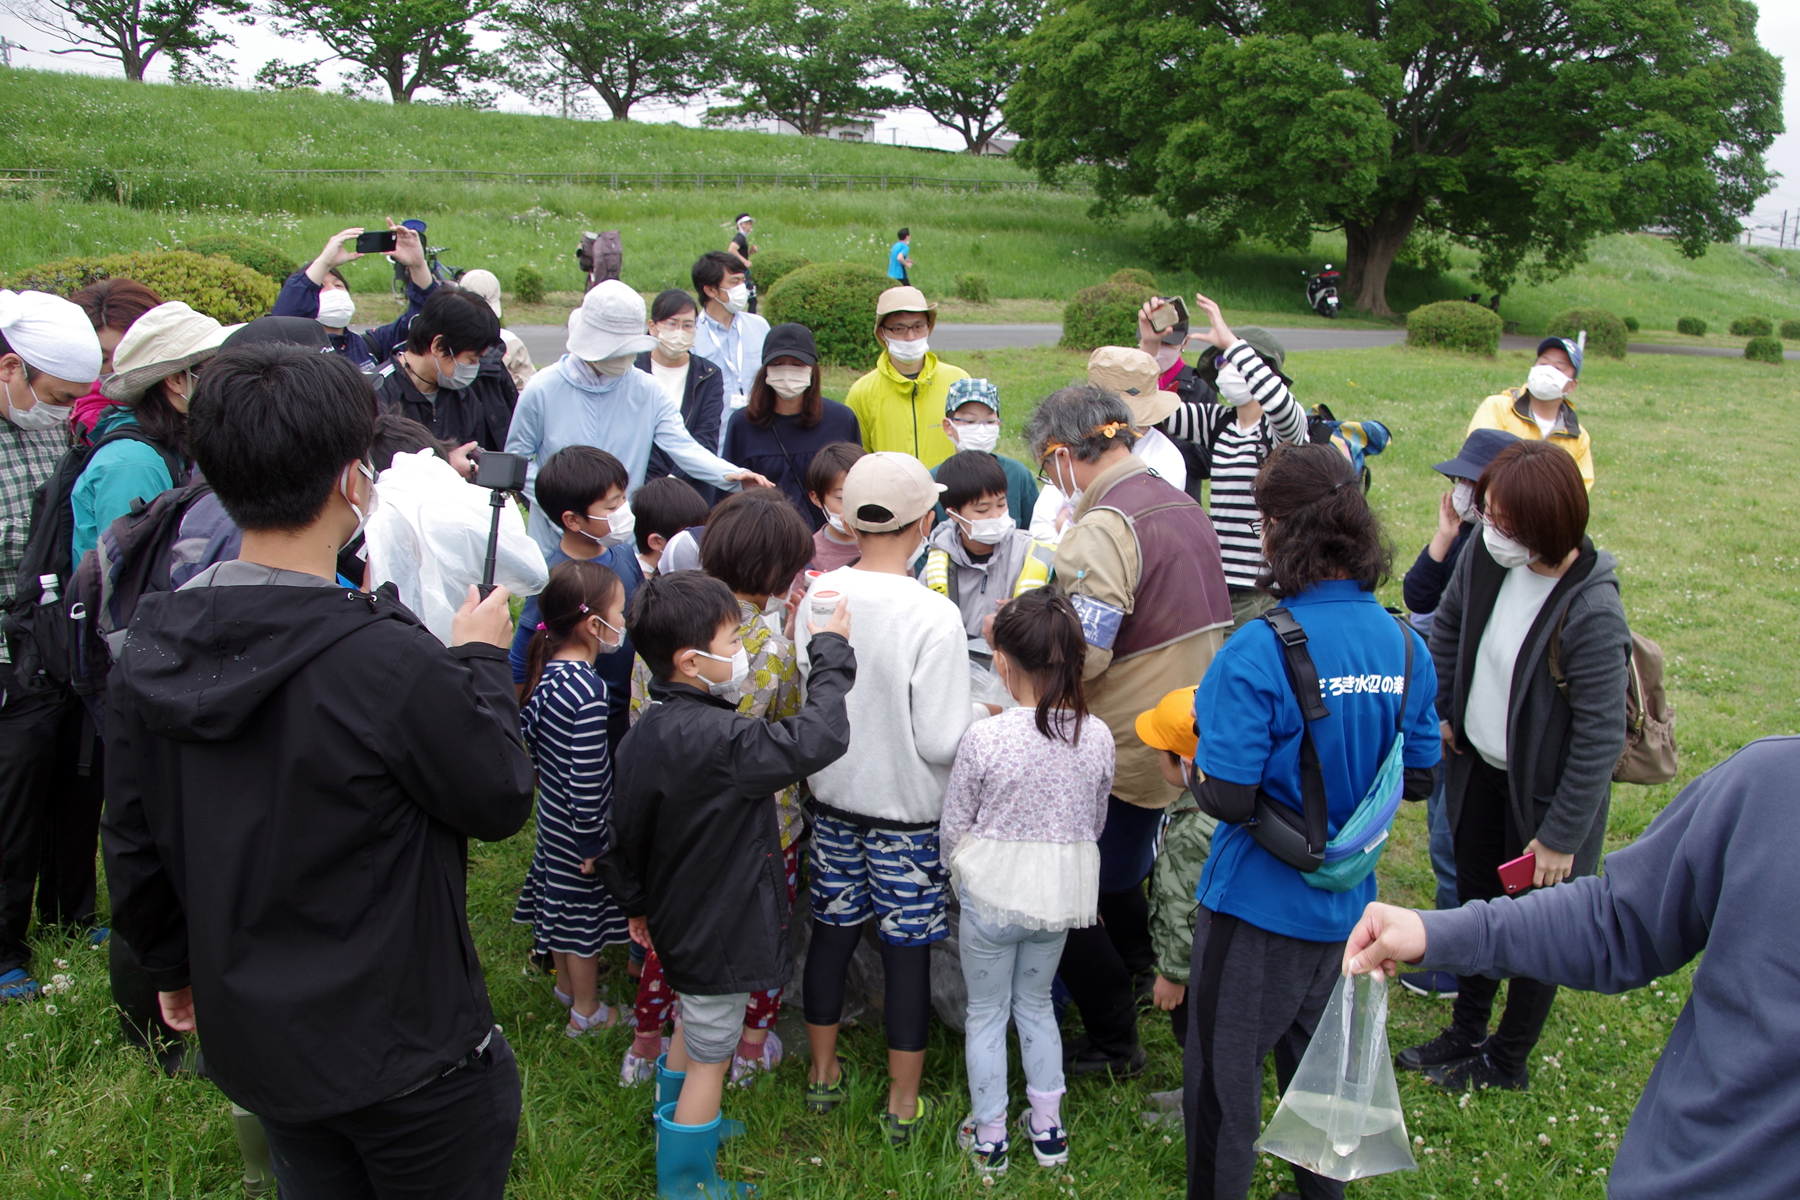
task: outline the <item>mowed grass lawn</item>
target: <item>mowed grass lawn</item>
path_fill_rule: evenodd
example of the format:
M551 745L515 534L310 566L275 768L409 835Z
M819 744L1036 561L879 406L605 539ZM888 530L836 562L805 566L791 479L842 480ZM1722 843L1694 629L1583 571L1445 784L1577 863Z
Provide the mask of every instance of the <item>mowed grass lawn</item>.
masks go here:
M1609 847L1627 845L1686 781L1752 738L1798 728L1794 611L1800 584L1800 520L1793 481L1799 409L1793 369L1722 360L1646 357L1589 364L1580 410L1596 436L1595 539L1618 556L1632 624L1664 646L1683 757L1682 779L1670 787L1615 789ZM102 954L63 940L39 942L39 978L68 974L70 989L37 1003L0 1008L0 1196L229 1196L237 1194L238 1162L223 1097L208 1083L166 1080L117 1039ZM1138 1082L1075 1082L1064 1105L1075 1155L1067 1172L1042 1172L1022 1153L1008 1176L987 1187L956 1152L952 1129L966 1107L960 1039L941 1029L933 1035L927 1086L945 1098L942 1117L918 1145L894 1152L874 1124L885 1095L880 1032L854 1029L843 1039L854 1084L852 1104L826 1119L805 1114L801 1101L805 1063L795 1056L751 1092L730 1094L726 1110L748 1121L751 1136L725 1150L725 1167L772 1197L935 1197L946 1195L1165 1197L1182 1194L1180 1134L1144 1128L1137 1117L1145 1092L1178 1086L1180 1061L1161 1013L1143 1018L1152 1067ZM1352 1194L1387 1197L1600 1197L1619 1137L1688 990L1687 973L1617 998L1563 992L1532 1065L1532 1091L1452 1098L1407 1075L1400 1087L1421 1170L1356 1184ZM568 1042L545 977L523 971L529 935L508 919L531 849L529 829L505 844L472 848L471 913L497 1015L517 1050L527 1093L511 1196L534 1198L643 1197L654 1192L647 1091L620 1089L616 1076L627 1035ZM1429 466L1454 452L1475 402L1526 373L1521 353L1488 360L1395 349L1295 354L1289 365L1303 400L1329 402L1341 417L1379 417L1395 431L1394 446L1374 463L1375 495L1402 571L1430 534L1441 483ZM1057 350L961 355L962 364L999 382L1011 445L1031 402L1080 374L1085 357ZM1431 889L1422 806L1406 806L1380 874L1385 898L1426 903ZM1396 1047L1433 1032L1448 1006L1394 995L1390 1035ZM1287 1185L1286 1167L1271 1160L1258 1170L1257 1197ZM623 970L614 970L614 1000L623 999Z

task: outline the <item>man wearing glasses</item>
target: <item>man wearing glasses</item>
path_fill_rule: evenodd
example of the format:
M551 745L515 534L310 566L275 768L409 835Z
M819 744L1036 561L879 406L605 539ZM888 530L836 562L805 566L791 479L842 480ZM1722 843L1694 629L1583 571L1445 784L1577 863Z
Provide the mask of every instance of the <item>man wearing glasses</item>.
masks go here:
M900 285L883 291L877 301L875 337L882 350L875 368L852 385L844 400L859 418L865 450L901 452L912 455L932 469L957 450L942 426L951 385L968 377L965 370L942 362L929 348L929 336L935 325L935 304L928 304L920 289Z

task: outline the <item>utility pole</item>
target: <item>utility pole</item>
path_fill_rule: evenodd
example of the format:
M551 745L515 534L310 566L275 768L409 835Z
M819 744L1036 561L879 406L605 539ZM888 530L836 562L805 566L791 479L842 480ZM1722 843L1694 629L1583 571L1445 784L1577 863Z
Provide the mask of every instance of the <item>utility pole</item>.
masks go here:
M12 68L11 53L15 49L23 51L27 49L23 45L10 41L5 35L0 35L0 63L7 68Z
M1788 221L1788 210L1784 210L1782 217L1782 221L1780 237L1778 248L1785 248L1785 237Z

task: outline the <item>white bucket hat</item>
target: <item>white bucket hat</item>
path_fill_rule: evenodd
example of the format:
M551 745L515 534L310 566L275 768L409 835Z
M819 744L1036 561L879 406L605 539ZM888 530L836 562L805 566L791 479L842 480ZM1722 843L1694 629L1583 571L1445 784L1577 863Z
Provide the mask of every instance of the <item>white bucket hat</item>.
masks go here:
M619 280L606 280L586 293L581 306L571 312L568 323L568 352L583 360L591 362L648 351L657 345L656 339L646 333L646 306L642 297L631 287Z
M503 312L500 283L496 275L491 271L481 268L466 271L458 283L465 291L469 291L483 299L493 311L497 318L503 318Z
M114 372L101 381L101 393L107 400L119 403L133 403L155 384L214 356L226 338L243 325L223 326L213 318L197 312L184 302L170 301L149 309L133 323L114 350Z

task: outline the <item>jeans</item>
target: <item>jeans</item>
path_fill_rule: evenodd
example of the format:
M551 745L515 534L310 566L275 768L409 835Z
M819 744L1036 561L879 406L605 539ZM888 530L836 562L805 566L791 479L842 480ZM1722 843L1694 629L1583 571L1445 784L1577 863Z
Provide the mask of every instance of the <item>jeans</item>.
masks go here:
M970 907L962 910L959 938L960 959L968 993L965 1052L974 1121L979 1125L1005 1119L1007 1111L1007 1027L1009 1014L1017 1030L1026 1081L1032 1092L1055 1095L1063 1091L1062 1044L1051 1000L1051 985L1068 931L1029 930L1013 925L996 928L984 923Z
M1444 777L1447 771L1440 769L1434 789L1426 801L1426 808L1429 833L1429 856L1436 881L1435 908L1440 911L1455 909L1460 905L1457 892L1457 878L1455 836L1448 819Z

